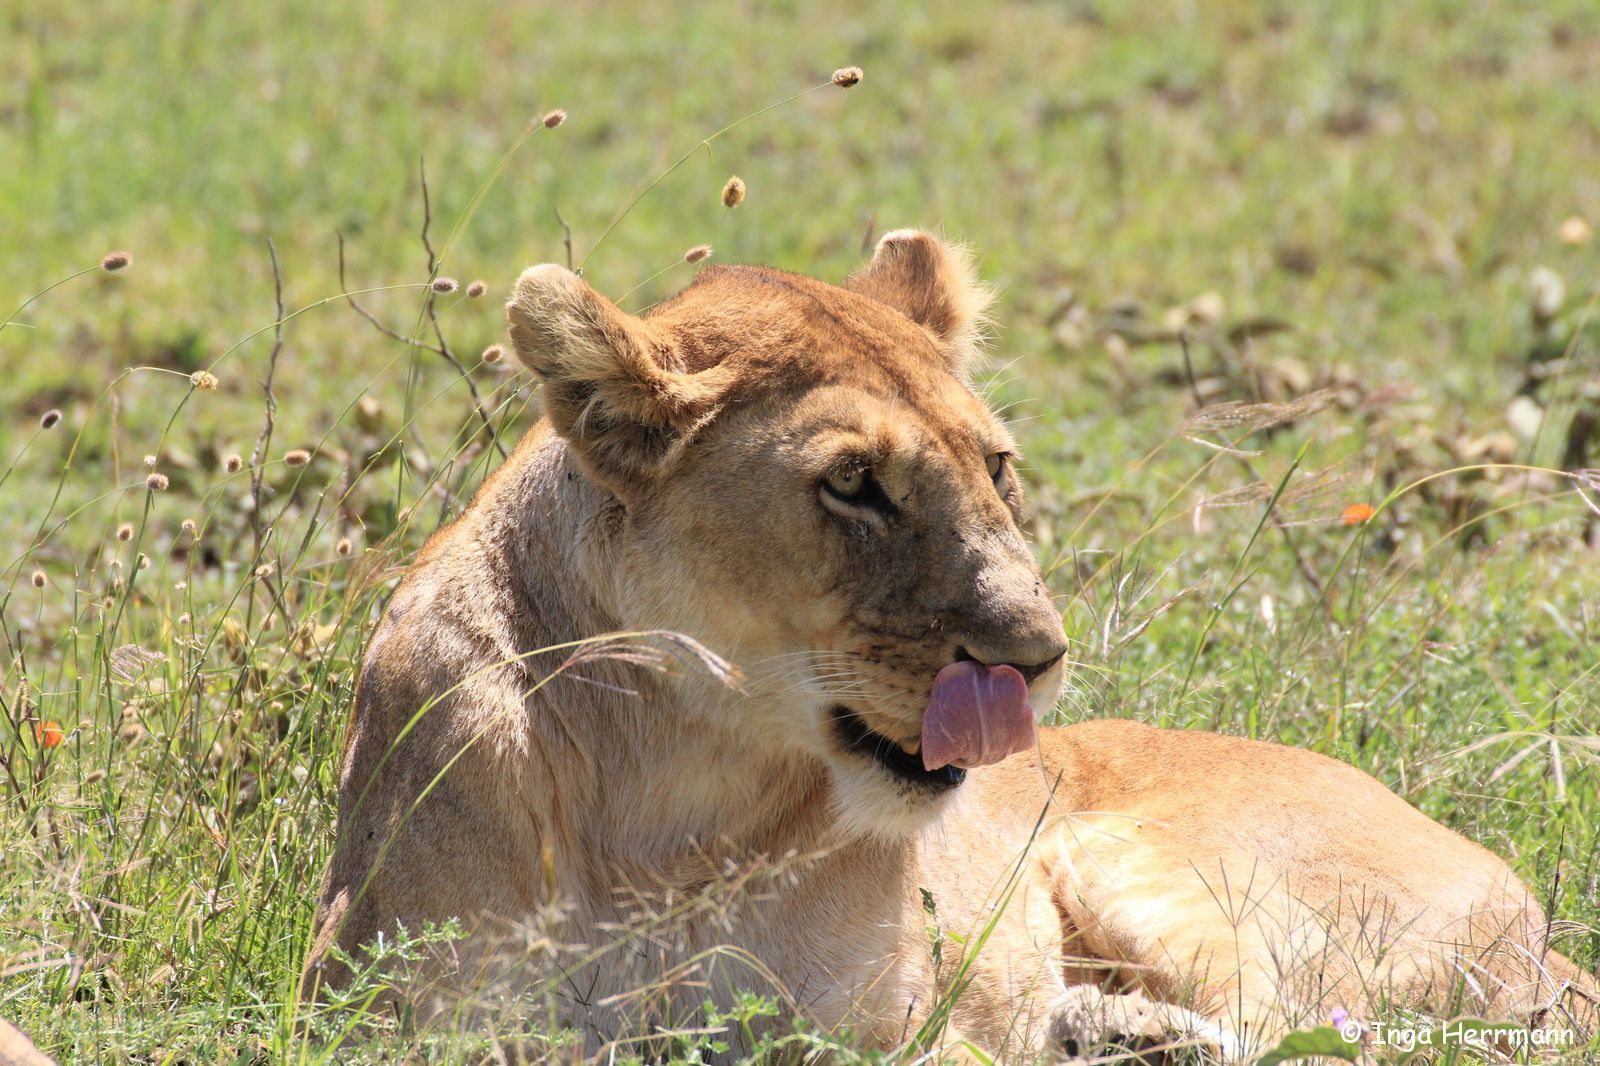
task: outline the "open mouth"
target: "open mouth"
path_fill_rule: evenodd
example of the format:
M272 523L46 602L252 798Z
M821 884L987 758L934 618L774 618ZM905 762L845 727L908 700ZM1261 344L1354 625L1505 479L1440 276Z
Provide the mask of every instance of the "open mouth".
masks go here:
M920 754L908 754L895 741L870 729L861 718L847 707L835 706L832 710L833 727L843 747L870 759L899 779L921 788L943 790L954 788L964 781L967 771L955 765L948 765L932 770L925 769Z

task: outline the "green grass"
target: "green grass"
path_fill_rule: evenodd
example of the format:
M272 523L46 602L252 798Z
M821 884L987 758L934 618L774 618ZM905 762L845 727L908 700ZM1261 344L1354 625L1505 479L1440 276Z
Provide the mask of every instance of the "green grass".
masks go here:
M1600 786L1593 768L1600 717L1600 570L1595 517L1562 478L1504 467L1428 475L1482 463L1600 465L1600 442L1569 431L1600 376L1595 244L1557 238L1569 215L1600 227L1600 11L1586 3L1270 5L922 4L892 12L831 3L710 8L623 2L587 13L552 4L110 5L68 0L7 8L0 72L0 314L116 247L134 252L129 271L89 274L44 295L0 334L0 599L5 637L0 724L0 1010L62 1059L160 1061L309 1054L289 1001L331 835L332 789L357 663L382 599L425 534L457 513L496 459L457 372L438 357L382 335L337 300L338 234L365 306L409 334L425 308L418 160L425 157L440 273L490 282L486 298L442 297L441 325L507 444L530 421L525 379L476 355L501 337L500 298L524 264L565 258L559 210L592 283L618 297L705 241L723 261L761 261L838 280L859 261L867 234L913 224L971 241L1001 293L993 395L1016 417L1037 509L1032 523L1082 664L1064 718L1117 715L1278 739L1350 759L1437 819L1505 855L1561 916L1587 924L1565 946L1589 968L1600 962ZM673 171L589 257L597 238L638 191L714 129L816 83L847 62L867 69L857 89L824 89L728 132ZM1326 386L1331 405L1257 432L1190 424L1197 402L1283 403ZM273 438L254 470L226 471L258 438L275 315L272 239L290 313L277 362ZM1541 266L1565 279L1565 299L1551 316L1534 312L1530 278ZM628 297L643 308L691 276L680 264ZM491 177L533 118L559 106L570 121L535 134ZM1393 498L1369 525L1343 527L1344 506ZM717 196L730 173L749 182L747 202L730 213ZM172 481L163 493L144 488L146 453ZM401 1057L411 1038L395 1034L365 1052ZM43 748L37 721L60 723L66 742ZM209 367L221 389L193 392L187 375ZM315 449L309 466L284 463L289 448ZM1172 326L1191 333L1189 372Z

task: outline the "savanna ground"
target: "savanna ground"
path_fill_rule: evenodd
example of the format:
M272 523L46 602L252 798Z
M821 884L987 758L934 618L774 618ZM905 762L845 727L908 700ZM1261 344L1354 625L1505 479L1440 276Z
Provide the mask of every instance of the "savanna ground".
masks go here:
M0 16L0 312L80 268L97 268L32 302L0 334L0 594L4 631L0 761L0 1011L62 1060L175 1061L478 1055L473 1039L382 1028L346 1038L291 1005L331 831L336 767L362 644L409 554L459 508L531 418L528 378L478 354L502 338L502 296L522 266L569 256L599 289L637 310L688 280L687 247L840 279L884 228L919 224L974 243L1000 295L992 393L1017 422L1035 502L1034 533L1076 645L1076 684L1059 717L1120 716L1275 739L1351 760L1432 816L1502 854L1571 925L1564 949L1592 970L1600 961L1599 486L1552 473L1600 465L1600 348L1593 225L1600 227L1600 9L1585 3L1259 5L922 4L863 12L858 5L456 4L109 5L9 4ZM487 280L487 296L427 295L422 158L439 276ZM815 84L846 63L866 68L855 89L823 88L691 149L728 123ZM394 337L338 299L341 233L348 286ZM599 242L633 196L687 151L692 154ZM749 183L745 203L729 211L718 194L734 172ZM130 249L133 265L112 275L95 266L112 249ZM552 107L570 118L514 145Z

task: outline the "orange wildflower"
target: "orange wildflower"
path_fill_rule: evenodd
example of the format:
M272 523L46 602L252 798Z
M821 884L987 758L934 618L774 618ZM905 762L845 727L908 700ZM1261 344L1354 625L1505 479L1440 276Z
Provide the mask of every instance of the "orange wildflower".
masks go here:
M1341 523L1346 526L1352 526L1364 524L1376 514L1376 508L1366 503L1356 503L1345 508L1341 514Z

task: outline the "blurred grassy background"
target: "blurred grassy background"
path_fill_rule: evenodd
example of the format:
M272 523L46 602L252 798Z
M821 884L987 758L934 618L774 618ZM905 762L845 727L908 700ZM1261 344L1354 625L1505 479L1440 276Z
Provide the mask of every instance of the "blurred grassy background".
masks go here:
M618 294L704 239L726 260L758 260L835 277L854 264L867 226L934 225L975 243L1004 292L1005 352L1029 356L1052 347L1040 323L1054 285L1072 284L1092 307L1128 296L1161 306L1215 289L1237 313L1267 311L1299 326L1298 355L1396 376L1416 366L1453 401L1481 401L1490 375L1521 356L1517 309L1531 267L1581 270L1594 250L1556 242L1565 216L1600 217L1595 96L1597 12L1587 3L1334 5L913 5L865 22L849 6L764 4L685 11L624 3L590 15L541 4L403 8L375 2L328 6L290 3L258 8L128 4L12 8L1 111L8 166L0 178L8 244L0 284L21 295L117 246L138 250L139 275L40 316L26 339L8 341L5 401L32 405L83 386L85 372L167 359L199 363L268 317L270 289L262 239L279 242L293 305L334 292L334 232L352 240L353 277L364 284L417 280L418 158L427 156L438 217L452 221L531 116L567 107L571 124L519 154L454 249L449 271L505 285L522 264L562 256L556 208L571 222L580 255L634 191L701 136L852 61L869 72L860 94L816 94L776 117L742 126L668 180L609 242L589 273ZM344 376L381 365L349 316L331 312L299 324L297 367ZM726 218L715 193L730 171L743 174L752 195ZM490 308L469 324L487 343L499 328Z
M1341 509L1461 464L1600 465L1600 437L1581 427L1600 402L1594 307L1600 198L1600 10L1590 3L1112 4L645 4L104 4L67 0L0 12L0 292L11 305L116 247L134 252L128 272L90 275L46 295L0 335L0 456L21 455L0 487L11 785L0 879L0 1008L62 1053L118 1057L160 1044L208 1056L270 1038L301 950L329 831L328 802L352 670L377 597L427 531L456 512L495 454L472 437L467 394L445 361L383 336L337 301L289 321L277 375L278 422L262 477L282 553L256 553L249 476L222 467L256 440L271 332L274 296L266 239L275 242L290 311L339 294L337 235L345 235L351 289L426 282L418 162L425 157L437 248L531 120L558 106L571 117L518 150L449 247L441 273L489 282L486 298L441 300L443 327L510 438L527 420L522 376L476 357L503 332L499 299L523 265L565 257L560 211L580 260L633 195L704 136L851 63L866 68L860 87L822 90L723 135L661 183L586 262L590 282L618 298L705 241L722 261L757 261L840 280L884 229L914 224L971 242L1000 294L994 392L1017 419L1038 501L1035 531L1085 664L1068 716L1118 714L1281 738L1352 759L1434 815L1507 855L1568 917L1596 924L1600 791L1595 784L1597 574L1595 520L1561 479L1509 470L1451 473L1404 497L1366 528L1340 525ZM1199 404L1291 402L1319 391L1330 409L1248 436L1237 456L1216 449L1242 431L1189 421ZM159 650L214 682L191 700L139 689L109 656L131 643ZM415 326L424 298L412 287L362 298L398 330ZM680 264L626 299L639 309L688 280ZM1305 447L1273 522L1252 542L1263 504ZM335 647L308 656L292 638L307 623L328 627ZM193 371L211 368L222 388L190 397L169 429ZM33 719L66 722L71 743L43 749ZM145 493L143 454L173 477L170 492ZM190 550L178 522L202 515L208 549ZM717 194L735 172L750 194L730 213ZM138 548L153 557L150 577L120 584ZM1600 940L1592 930L1569 947L1593 966ZM292 446L318 449L305 469L277 461ZM266 558L284 578L277 592L252 575ZM51 407L65 426L27 443ZM139 526L132 548L111 536L124 520Z

